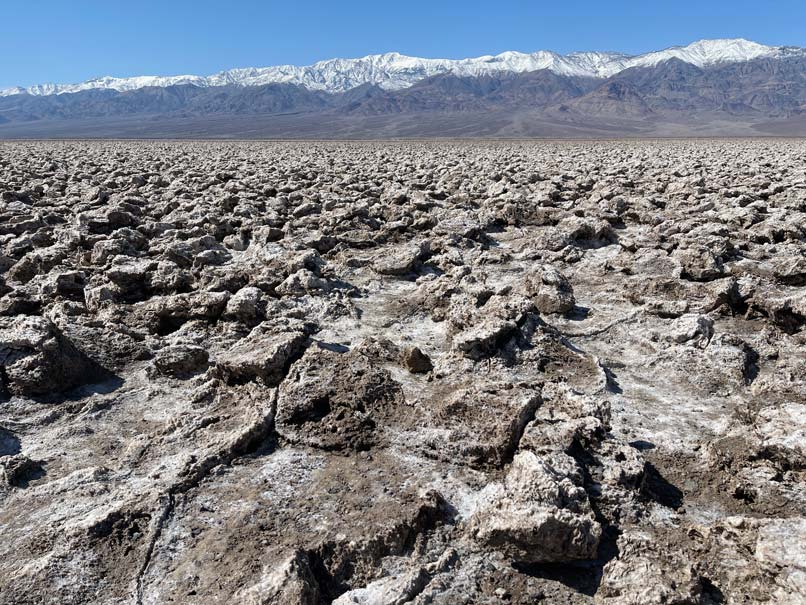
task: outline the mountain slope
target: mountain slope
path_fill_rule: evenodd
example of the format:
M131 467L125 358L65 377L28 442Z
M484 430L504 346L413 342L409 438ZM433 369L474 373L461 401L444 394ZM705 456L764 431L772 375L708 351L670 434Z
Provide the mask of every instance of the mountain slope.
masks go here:
M600 89L611 88L616 85L631 89L649 111L678 112L716 111L728 114L754 113L771 117L790 116L806 109L806 58L793 56L780 59L763 58L741 63L723 64L708 68L700 68L678 59L672 59L652 67L637 67L621 72L601 85ZM577 106L586 105L586 99L582 98L573 103ZM601 96L602 92L596 90L589 94ZM588 106L585 113L590 114L592 109Z
M43 96L17 95L0 99L0 117L15 121L29 121L51 119L78 119L117 116L159 114L168 114L180 112L196 115L230 114L271 114L289 111L312 111L324 109L334 104L337 96L307 89L301 86L289 84L272 84L248 87L234 86L206 88L186 84L164 87L150 87L129 91L91 90L67 94Z
M598 80L590 78L558 75L546 69L521 74L501 73L473 77L442 74L425 79L406 89L395 91L383 91L358 99L342 108L345 113L368 115L431 111L449 112L495 110L511 108L523 109L544 107L578 97L594 88Z

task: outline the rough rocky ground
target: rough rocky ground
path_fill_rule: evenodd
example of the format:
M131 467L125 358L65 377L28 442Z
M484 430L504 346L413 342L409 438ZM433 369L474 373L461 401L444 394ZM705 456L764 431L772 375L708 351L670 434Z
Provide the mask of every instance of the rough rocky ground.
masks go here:
M498 604L505 603L635 604L804 603L806 588L806 142L730 141L604 143L2 143L0 151L0 603Z

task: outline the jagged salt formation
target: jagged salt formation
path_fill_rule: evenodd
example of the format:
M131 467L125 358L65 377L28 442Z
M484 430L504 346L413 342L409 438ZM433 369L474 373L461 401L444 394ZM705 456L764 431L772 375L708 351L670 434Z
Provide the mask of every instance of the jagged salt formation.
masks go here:
M803 545L806 540L806 342L806 180L803 142L720 142L511 144L373 143L3 143L0 153L0 603L57 603L490 604L802 603L806 595Z

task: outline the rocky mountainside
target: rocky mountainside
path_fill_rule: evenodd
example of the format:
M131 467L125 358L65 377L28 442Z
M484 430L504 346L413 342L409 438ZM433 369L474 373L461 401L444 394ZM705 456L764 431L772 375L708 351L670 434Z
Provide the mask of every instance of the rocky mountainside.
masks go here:
M806 592L806 145L802 141L729 141L612 143L348 143L0 142L0 601L4 605L59 604L454 605L803 604Z
M0 98L0 137L93 136L99 127L110 136L131 136L126 120L138 120L137 136L222 136L271 137L287 135L327 137L448 136L550 136L555 132L574 134L728 134L784 131L794 135L806 133L806 54L800 49L762 46L745 41L707 41L637 57L597 53L572 54L565 57L508 53L494 57L450 62L414 59L393 55L331 62L301 69L306 75L266 74L256 70L238 70L241 76L223 77L210 81L191 78L153 79L12 91ZM226 126L225 117L260 116L245 131L235 118ZM420 116L421 129L412 131L404 116ZM295 114L301 117L294 127L288 119ZM492 133L487 125L500 124Z

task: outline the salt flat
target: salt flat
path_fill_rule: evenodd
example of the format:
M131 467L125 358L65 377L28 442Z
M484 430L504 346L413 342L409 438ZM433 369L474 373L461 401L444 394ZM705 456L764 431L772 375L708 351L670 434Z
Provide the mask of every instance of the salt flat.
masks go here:
M5 142L0 144L0 598L3 603L589 603L802 603L806 596L806 411L806 142L799 140L696 140L571 142Z

